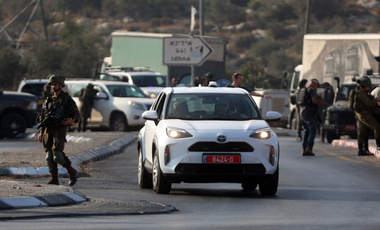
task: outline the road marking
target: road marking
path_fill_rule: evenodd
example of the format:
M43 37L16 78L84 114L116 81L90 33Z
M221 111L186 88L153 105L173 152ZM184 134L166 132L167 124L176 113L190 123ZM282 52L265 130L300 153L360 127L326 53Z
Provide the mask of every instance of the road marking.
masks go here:
M371 163L364 162L351 159L348 158L343 156L340 156L332 152L325 149L315 147L315 148L324 152L329 155L334 156L343 160L359 163L373 166L378 167L380 167L380 165L375 164Z

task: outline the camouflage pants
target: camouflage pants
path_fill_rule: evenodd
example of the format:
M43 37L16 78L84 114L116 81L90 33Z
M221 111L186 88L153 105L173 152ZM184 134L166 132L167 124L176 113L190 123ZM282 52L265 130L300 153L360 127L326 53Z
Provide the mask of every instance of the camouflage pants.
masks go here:
M358 123L359 123L358 128L358 144L364 144L364 141L371 129L375 129L374 130L375 139L379 140L380 138L380 124L374 117L371 112L364 112L362 113L357 113Z
M49 171L58 172L57 164L61 164L64 167L68 164L69 160L63 152L65 143L66 141L66 133L67 127L65 126L60 126L58 127L50 128L46 128L46 130L43 139L43 146L46 153L46 158L47 164L49 168Z

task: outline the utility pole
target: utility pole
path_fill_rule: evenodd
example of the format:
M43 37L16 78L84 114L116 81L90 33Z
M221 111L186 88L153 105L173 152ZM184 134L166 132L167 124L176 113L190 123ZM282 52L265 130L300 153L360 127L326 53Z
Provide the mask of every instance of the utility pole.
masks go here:
M204 0L200 0L199 11L200 27L200 36L204 36L204 28L203 30L204 24Z
M309 33L309 29L310 15L310 0L307 0L306 11L305 24L304 35L305 35Z

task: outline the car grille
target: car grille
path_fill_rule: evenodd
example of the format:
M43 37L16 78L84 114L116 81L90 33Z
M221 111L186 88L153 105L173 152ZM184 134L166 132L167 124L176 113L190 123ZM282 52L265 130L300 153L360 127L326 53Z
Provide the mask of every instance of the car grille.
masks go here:
M267 173L265 167L261 164L189 164L179 163L175 169L175 172L181 174L187 174L191 173L198 174L217 175L230 174L247 174L258 175Z
M252 146L245 142L229 142L221 144L222 143L212 142L197 142L188 148L189 151L200 152L252 152L255 150Z

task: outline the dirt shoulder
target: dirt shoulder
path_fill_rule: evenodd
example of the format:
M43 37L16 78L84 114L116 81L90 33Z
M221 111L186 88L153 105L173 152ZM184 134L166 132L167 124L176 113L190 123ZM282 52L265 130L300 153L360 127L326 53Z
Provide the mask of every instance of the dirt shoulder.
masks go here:
M72 156L100 147L106 146L110 144L114 141L124 137L132 133L126 132L69 132L67 136L68 141L65 146L64 152L68 157ZM45 153L41 142L41 147L39 148L22 151L6 152L0 153L0 168L28 168L30 167L35 168L46 167ZM14 140L16 145L19 144L28 145L28 142L38 142L37 137L21 139ZM81 138L78 137L85 137Z

